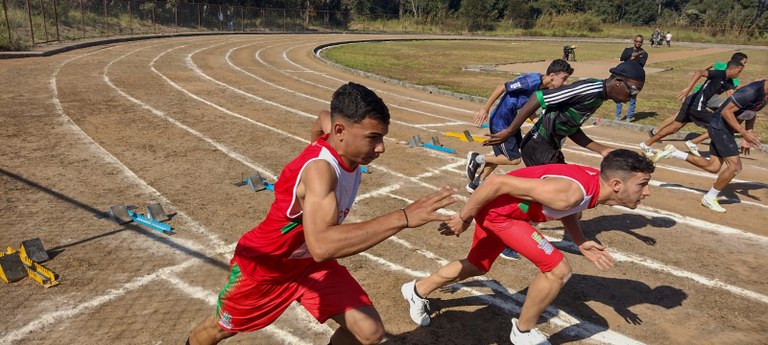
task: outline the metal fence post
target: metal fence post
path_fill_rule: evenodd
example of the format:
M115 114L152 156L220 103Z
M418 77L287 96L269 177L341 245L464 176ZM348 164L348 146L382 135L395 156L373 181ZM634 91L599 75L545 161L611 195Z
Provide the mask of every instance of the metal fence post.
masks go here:
M9 20L8 17L8 13L7 9L6 0L2 0L3 7L5 18L5 20L8 30L9 44L12 45L13 43L13 38Z
M57 0L53 0L53 4L55 20L56 28L56 38L58 42L61 42L60 38L59 25L59 21L57 7Z
M197 11L198 25L198 31L200 31L202 27L201 20L200 3L197 3L196 6Z
M45 13L44 2L43 0L40 0L40 5L42 20L43 25L44 29L44 33L45 41L48 42L49 40L48 36L47 23L46 17Z
M31 35L31 40L33 45L35 44L35 40L33 26L31 12L31 8L29 2L29 0L25 0L26 4L29 22L30 33Z
M241 9L241 31L245 31L244 26L245 22L244 21L244 17L245 7L240 7Z
M81 12L81 19L82 33L82 37L85 37L86 30L85 27L85 22L84 9L83 0L79 0Z
M107 0L105 0L103 1L104 9L104 20L105 30L106 36L109 36L109 26L108 19L107 4Z
M153 0L152 13L153 31L154 34L157 34L156 25L156 11L157 1L155 0Z
M128 7L129 17L129 31L131 35L133 35L133 31L132 24L133 20L132 9L132 0L129 0L128 3L129 9Z

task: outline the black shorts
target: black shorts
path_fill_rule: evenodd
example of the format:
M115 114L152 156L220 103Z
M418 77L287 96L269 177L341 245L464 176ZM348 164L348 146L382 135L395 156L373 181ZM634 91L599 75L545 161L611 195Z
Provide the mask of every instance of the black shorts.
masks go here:
M689 102L684 102L679 111L675 119L676 122L683 123L689 123L693 122L698 126L706 129L709 125L709 123L714 113L704 106L702 110L697 110L695 106L688 103Z
M524 163L527 167L534 166L559 163L564 164L565 160L561 150L554 147L547 140L535 138L530 134L533 132L528 132L521 142L521 156Z
M710 154L722 158L735 156L739 156L740 150L733 133L730 129L722 129L711 127L708 128L708 133L710 137Z

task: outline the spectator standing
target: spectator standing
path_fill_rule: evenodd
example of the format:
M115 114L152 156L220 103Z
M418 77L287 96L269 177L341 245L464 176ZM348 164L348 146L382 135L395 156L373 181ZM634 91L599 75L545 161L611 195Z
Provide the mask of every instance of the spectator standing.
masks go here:
M666 41L667 47L671 47L671 43L672 35L668 30L665 37L666 39Z
M620 61L632 61L637 63L643 68L647 60L648 54L642 47L644 40L643 35L638 35L634 38L632 47L625 48L620 56ZM636 108L636 97L634 97L629 99L629 108L626 117L626 122L631 122ZM623 103L616 103L615 118L616 121L620 121L622 113Z

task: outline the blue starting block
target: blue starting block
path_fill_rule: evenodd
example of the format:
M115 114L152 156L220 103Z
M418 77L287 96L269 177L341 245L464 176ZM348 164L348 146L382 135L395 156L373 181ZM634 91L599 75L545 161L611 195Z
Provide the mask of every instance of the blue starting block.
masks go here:
M365 173L368 174L370 173L370 170L365 166L361 166L361 173Z
M415 135L406 143L411 147L424 147L448 153L454 153L455 151L454 149L442 146L439 141L439 139L436 135L431 138L431 143L426 143L422 142L419 135Z
M481 125L481 128L489 128L489 124L487 123L485 123Z
M170 233L173 228L171 226L162 222L152 218L153 217L163 219L169 219L159 206L159 213L157 208L160 204L154 204L150 206L149 216L139 213L133 211L123 204L119 204L114 206L110 207L109 212L110 218L118 224L123 225L131 222L135 222L146 227L165 233Z

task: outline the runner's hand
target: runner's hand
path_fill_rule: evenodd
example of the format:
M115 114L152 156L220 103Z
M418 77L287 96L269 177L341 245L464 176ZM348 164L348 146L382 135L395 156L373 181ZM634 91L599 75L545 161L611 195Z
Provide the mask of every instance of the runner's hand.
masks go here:
M750 144L745 140L743 140L741 145L740 150L743 155L748 156L750 153Z
M762 145L759 139L753 132L749 131L748 131L743 135L743 139L751 145L757 148L761 147Z
M482 109L476 113L473 122L476 126L480 127L485 122L488 117L488 110L484 109Z
M446 222L440 223L438 230L442 235L446 236L450 236L455 235L457 238L462 233L470 226L471 222L467 223L462 220L459 215L461 213L456 213Z
M580 252L600 270L604 270L608 269L613 266L615 260L613 258L606 250L605 252L606 247L593 241L586 241L579 246Z
M503 143L513 135L506 129L501 131L494 134L485 134L485 136L489 138L482 144L485 146L489 146L498 145Z
M418 227L432 221L446 221L450 220L450 216L437 215L436 211L457 201L452 195L458 191L455 189L447 186L434 193L425 196L415 201L404 208L407 215L408 225L407 227L412 228Z

